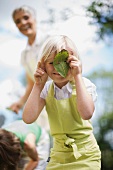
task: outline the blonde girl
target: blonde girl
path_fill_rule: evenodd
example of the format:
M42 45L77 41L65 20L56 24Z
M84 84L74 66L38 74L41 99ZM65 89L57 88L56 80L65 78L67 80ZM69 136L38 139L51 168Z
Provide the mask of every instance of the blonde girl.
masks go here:
M35 79L35 84L25 106L23 114L23 120L28 124L33 122L39 117L40 113L45 105L47 111L50 127L51 134L53 137L53 147L50 154L50 161L47 166L46 170L100 170L100 164L101 155L99 147L93 134L93 128L91 124L90 120L93 115L95 108L94 103L96 99L97 95L96 91L96 87L91 81L86 78L82 77L82 67L77 50L74 44L67 36L61 35L55 35L46 40L40 52L40 55L42 58L40 63L39 61L36 71L34 75ZM63 49L67 50L69 54L67 61L70 68L66 77L62 77L55 69L53 65L54 58L57 53ZM47 81L48 77L53 80Z

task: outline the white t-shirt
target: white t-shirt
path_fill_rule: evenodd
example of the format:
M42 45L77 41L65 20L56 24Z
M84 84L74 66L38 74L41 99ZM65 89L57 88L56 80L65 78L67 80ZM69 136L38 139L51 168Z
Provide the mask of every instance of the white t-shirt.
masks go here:
M31 45L27 44L26 48L25 49L22 53L21 58L21 63L25 69L27 73L34 82L34 73L36 69L37 64L39 60L39 57L38 57L40 49L42 45L49 35L48 34L44 34L40 31L38 29L37 33L36 38L33 44Z
M72 86L69 82L64 86L63 85L62 89L58 88L54 83L54 95L57 100L69 98L72 93ZM88 79L84 77L83 76L83 80L85 84L86 88L88 92L92 97L94 102L96 101L97 97L96 86ZM49 88L51 83L52 83L52 80L51 80L47 82L46 83L41 93L40 97L44 99L45 99L48 93Z

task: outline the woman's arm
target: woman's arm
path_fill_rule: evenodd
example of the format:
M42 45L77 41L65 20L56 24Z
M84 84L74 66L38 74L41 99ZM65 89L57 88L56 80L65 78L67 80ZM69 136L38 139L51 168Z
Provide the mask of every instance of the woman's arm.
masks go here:
M21 108L23 107L29 96L34 84L33 80L31 80L31 78L27 75L26 74L27 80L27 84L25 92L23 96L16 102L12 104L9 108L13 111L17 113L18 113Z

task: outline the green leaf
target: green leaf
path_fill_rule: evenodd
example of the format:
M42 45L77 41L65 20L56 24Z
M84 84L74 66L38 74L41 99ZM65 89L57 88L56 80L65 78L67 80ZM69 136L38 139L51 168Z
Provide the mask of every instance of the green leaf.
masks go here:
M69 64L67 63L67 59L69 55L68 51L64 49L62 50L58 53L56 55L53 62L53 65L55 69L62 77L66 77L69 69Z

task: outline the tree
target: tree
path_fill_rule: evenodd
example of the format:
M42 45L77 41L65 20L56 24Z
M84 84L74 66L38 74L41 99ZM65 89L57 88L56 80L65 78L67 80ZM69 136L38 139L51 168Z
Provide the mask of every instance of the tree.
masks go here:
M88 17L89 15L90 19L91 17L90 24L93 24L97 26L97 31L98 39L103 40L104 40L109 44L111 44L113 41L113 1L111 0L93 0L90 5L86 7L86 13Z
M113 160L112 162L113 156L113 103L112 105L113 97L112 93L113 85L113 74L112 70L109 72L101 69L99 70L94 72L88 76L97 87L98 97L99 99L97 103L100 103L97 108L95 113L97 116L95 120L94 126L94 130L96 138L100 148L102 155L102 166L101 170L109 170L113 169Z

